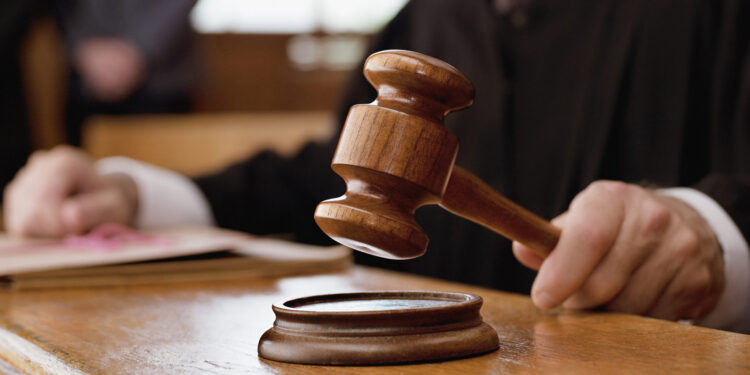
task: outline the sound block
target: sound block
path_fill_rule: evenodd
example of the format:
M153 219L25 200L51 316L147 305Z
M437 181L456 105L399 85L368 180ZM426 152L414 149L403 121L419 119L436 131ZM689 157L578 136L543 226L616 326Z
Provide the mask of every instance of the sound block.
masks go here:
M290 300L280 305L276 304L272 306L276 319L273 327L264 333L258 344L259 355L264 358L277 361L304 364L329 365L372 365L430 361L464 357L492 351L500 347L496 331L482 320L480 309L483 302L481 297L472 294L423 291L389 291L320 295Z

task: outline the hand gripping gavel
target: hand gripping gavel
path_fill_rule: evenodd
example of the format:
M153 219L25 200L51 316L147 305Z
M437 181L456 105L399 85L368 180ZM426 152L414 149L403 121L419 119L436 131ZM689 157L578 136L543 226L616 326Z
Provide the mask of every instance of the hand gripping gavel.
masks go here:
M315 212L315 221L327 235L344 245L373 255L394 259L407 259L420 256L426 251L428 237L414 219L415 209L428 204L438 204L448 211L484 226L500 234L529 246L541 257L546 257L558 241L560 231L550 223L512 202L471 173L454 165L458 149L458 139L443 127L443 119L448 113L469 107L473 103L474 89L470 81L454 67L435 58L411 51L391 50L372 54L364 65L364 75L379 93L374 103L354 105L349 112L332 163L332 169L346 181L347 191L343 196L321 202Z

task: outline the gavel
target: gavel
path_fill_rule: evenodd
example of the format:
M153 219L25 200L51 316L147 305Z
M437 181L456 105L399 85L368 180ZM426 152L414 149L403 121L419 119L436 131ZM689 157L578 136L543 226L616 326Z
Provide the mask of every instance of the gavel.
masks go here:
M455 165L458 148L458 139L443 126L444 117L451 112L467 108L473 103L474 88L471 82L456 68L438 59L412 51L389 50L372 54L364 64L364 76L379 93L374 103L353 105L347 116L331 166L346 181L347 191L343 196L321 202L317 207L314 216L316 223L331 238L344 245L376 256L393 259L409 259L423 255L427 249L428 237L413 217L417 208L430 204L438 204L450 212L479 224L497 233L526 245L542 258L546 257L555 246L561 231L547 221L514 203L467 170Z

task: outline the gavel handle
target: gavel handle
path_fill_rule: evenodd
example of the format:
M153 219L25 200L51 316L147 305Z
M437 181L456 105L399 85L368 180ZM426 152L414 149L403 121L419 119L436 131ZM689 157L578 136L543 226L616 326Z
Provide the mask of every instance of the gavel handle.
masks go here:
M560 229L538 216L513 202L492 188L478 177L462 168L455 166L451 175L440 206L451 212L488 228L506 237L524 244L531 248L536 254L543 258L547 257L557 243L560 235Z

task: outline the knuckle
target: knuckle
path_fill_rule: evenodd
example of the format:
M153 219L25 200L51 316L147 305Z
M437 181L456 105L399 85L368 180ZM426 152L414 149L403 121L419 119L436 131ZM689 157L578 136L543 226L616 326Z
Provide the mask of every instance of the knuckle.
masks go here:
M628 184L624 182L620 181L602 180L598 180L591 183L587 189L594 193L604 194L612 196L621 196L629 193L630 188Z
M63 146L58 146L52 151L51 151L47 161L47 165L55 170L62 172L68 172L77 168L81 161L80 156L76 150L67 146L64 148L59 148Z
M653 198L646 198L641 207L640 234L659 234L665 232L672 220L672 213L668 206L661 202Z
M607 228L595 225L591 225L586 228L585 237L588 246L584 246L581 248L587 249L593 255L599 256L607 252L609 249L613 241L613 235L609 229Z
M69 145L63 144L55 146L51 151L53 153L73 153L77 151L77 149Z
M38 150L36 151L35 151L30 155L28 159L27 164L37 164L41 161L44 160L48 153L47 151L42 150Z
M694 281L693 282L692 288L698 292L705 292L709 291L713 289L713 279L712 274L708 268L704 267L700 267L693 277Z
M582 207L594 205L598 206L605 205L609 206L618 210L622 210L622 202L629 198L631 189L630 185L624 182L619 181L597 180L590 184L574 198L570 205L570 209L573 210Z
M50 156L54 156L56 160L72 160L77 159L79 155L79 151L71 146L64 145L57 146L49 152Z
M712 274L708 268L704 267L700 267L699 269L691 273L689 278L683 284L681 294L685 297L691 297L695 298L704 296L710 294L715 289Z
M674 255L679 259L687 259L692 257L696 253L697 253L700 247L700 239L698 234L690 229L684 228L677 233L674 237L673 248Z

